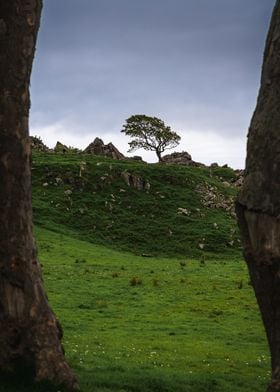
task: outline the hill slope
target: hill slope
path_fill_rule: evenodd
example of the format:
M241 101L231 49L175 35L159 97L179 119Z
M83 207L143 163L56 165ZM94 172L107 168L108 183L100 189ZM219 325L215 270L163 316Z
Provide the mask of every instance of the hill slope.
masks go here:
M175 256L203 256L211 252L227 254L237 251L239 246L235 220L233 214L233 199L236 193L236 188L228 184L235 178L234 170L227 168L202 168L167 165L138 163L130 161L118 161L89 155L71 154L58 154L42 152L33 152L33 160L32 167L34 220L36 224L60 232L65 232L91 242L139 254Z

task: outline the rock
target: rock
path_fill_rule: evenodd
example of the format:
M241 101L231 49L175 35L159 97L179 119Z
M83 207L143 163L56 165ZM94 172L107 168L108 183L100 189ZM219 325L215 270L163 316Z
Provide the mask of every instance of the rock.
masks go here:
M64 145L60 142L58 140L54 149L54 152L59 153L66 153L70 150L69 149L66 145Z
M108 143L110 144L104 146L104 155L110 157L114 159L119 160L125 159L124 155L111 143Z
M86 168L87 163L85 161L81 161L79 165L79 177L82 177L83 172L87 169Z
M134 156L129 159L133 160L138 161L143 161L142 157L140 156Z
M126 171L125 171L121 173L121 176L124 180L127 186L135 188L139 190L144 190L149 191L151 186L149 182L150 181L144 180L140 177L134 174L132 174Z
M104 142L99 138L95 138L93 142L87 146L84 152L87 153L95 155L105 155L103 154Z
M145 190L148 191L150 190L151 186L148 180L146 180L144 187Z
M223 209L231 215L234 210L234 199L235 198L231 197L226 198L217 188L205 183L205 184L201 183L196 186L196 191L200 196L201 202L205 207L210 208L219 208Z
M177 213L178 215L182 215L189 216L191 215L191 211L187 210L189 209L183 208L178 208Z
M32 150L35 150L45 152L50 152L51 150L45 145L40 137L32 136L30 136L30 141Z
M244 177L239 177L233 184L237 187L241 187L243 185L244 181Z
M98 138L94 138L96 139L84 150L85 153L95 155L103 156L118 160L124 160L125 158L123 154L111 143L105 145L102 139Z
M239 188L243 185L244 179L244 170L235 170L235 173L236 177L232 182L233 185Z
M141 156L134 156L132 157L127 158L125 159L130 160L143 163L148 163L144 161Z
M131 174L126 171L125 171L121 173L121 176L124 180L127 186L130 186L131 184L131 182L130 177L131 179Z
M204 166L203 164L193 161L191 155L187 152L183 152L185 151L181 152L175 152L171 154L166 155L162 157L162 162L168 164L174 164L192 166L197 166L199 167Z

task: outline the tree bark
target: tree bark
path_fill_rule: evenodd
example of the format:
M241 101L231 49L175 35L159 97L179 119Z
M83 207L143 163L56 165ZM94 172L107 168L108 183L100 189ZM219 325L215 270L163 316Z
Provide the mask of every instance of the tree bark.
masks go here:
M77 389L77 382L65 360L61 343L62 331L48 303L44 289L32 231L31 183L30 168L30 146L28 130L28 123L30 103L29 92L29 84L42 5L42 0L0 0L0 7L0 370L16 371L19 363L23 363L33 370L37 381L47 380L55 384L62 384L71 389Z
M248 266L249 272L261 313L271 353L272 381L267 391L280 391L280 59L280 0L277 0L273 13L265 47L260 90L255 111L249 128L246 165L244 186L239 195L236 205L236 209L243 242L245 260Z
M155 151L158 158L160 164L163 160L162 159L161 152L160 151L156 149Z

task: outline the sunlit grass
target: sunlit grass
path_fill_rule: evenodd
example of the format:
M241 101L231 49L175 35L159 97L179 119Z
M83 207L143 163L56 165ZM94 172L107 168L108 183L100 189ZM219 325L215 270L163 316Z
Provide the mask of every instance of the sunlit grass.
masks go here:
M183 267L178 259L145 258L113 251L38 228L36 234L38 241L40 258L43 265L45 283L51 303L64 327L64 343L68 359L78 377L83 392L102 391L170 391L193 392L212 391L227 392L263 391L269 377L269 357L263 329L244 263L240 260L211 261L202 265L199 260L186 259ZM134 277L141 278L143 284L132 286L129 281Z

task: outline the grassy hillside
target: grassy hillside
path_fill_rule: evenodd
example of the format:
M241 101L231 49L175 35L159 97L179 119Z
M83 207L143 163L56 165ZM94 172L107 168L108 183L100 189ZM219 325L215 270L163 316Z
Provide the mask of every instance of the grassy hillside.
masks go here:
M184 256L204 257L212 253L232 255L239 247L235 221L230 212L225 210L221 205L230 205L229 200L235 196L236 189L223 182L229 181L235 176L233 170L225 168L213 169L138 163L127 161L115 161L105 158L72 154L56 154L33 152L33 194L34 220L37 225L54 230L68 233L95 243L138 254L185 257Z
M237 190L229 184L235 175L231 169L223 168L209 169L115 161L98 157L69 154L33 153L33 200L36 235L45 283L50 301L64 328L64 344L68 361L78 376L82 392L258 392L264 391L269 379L269 354L261 321L244 262L240 260L240 253L236 224L230 207ZM1 376L0 392L59 392L48 385L33 385L26 374L13 379Z
M263 330L252 289L248 282L245 264L237 259L212 261L201 264L200 260L193 259L182 266L182 259L170 258L145 258L115 251L43 229L36 229L36 235L45 283L51 303L64 327L64 342L68 360L78 376L82 392L262 392L269 378L269 356ZM0 392L57 392L58 388L31 385L25 377L12 380L1 379Z

